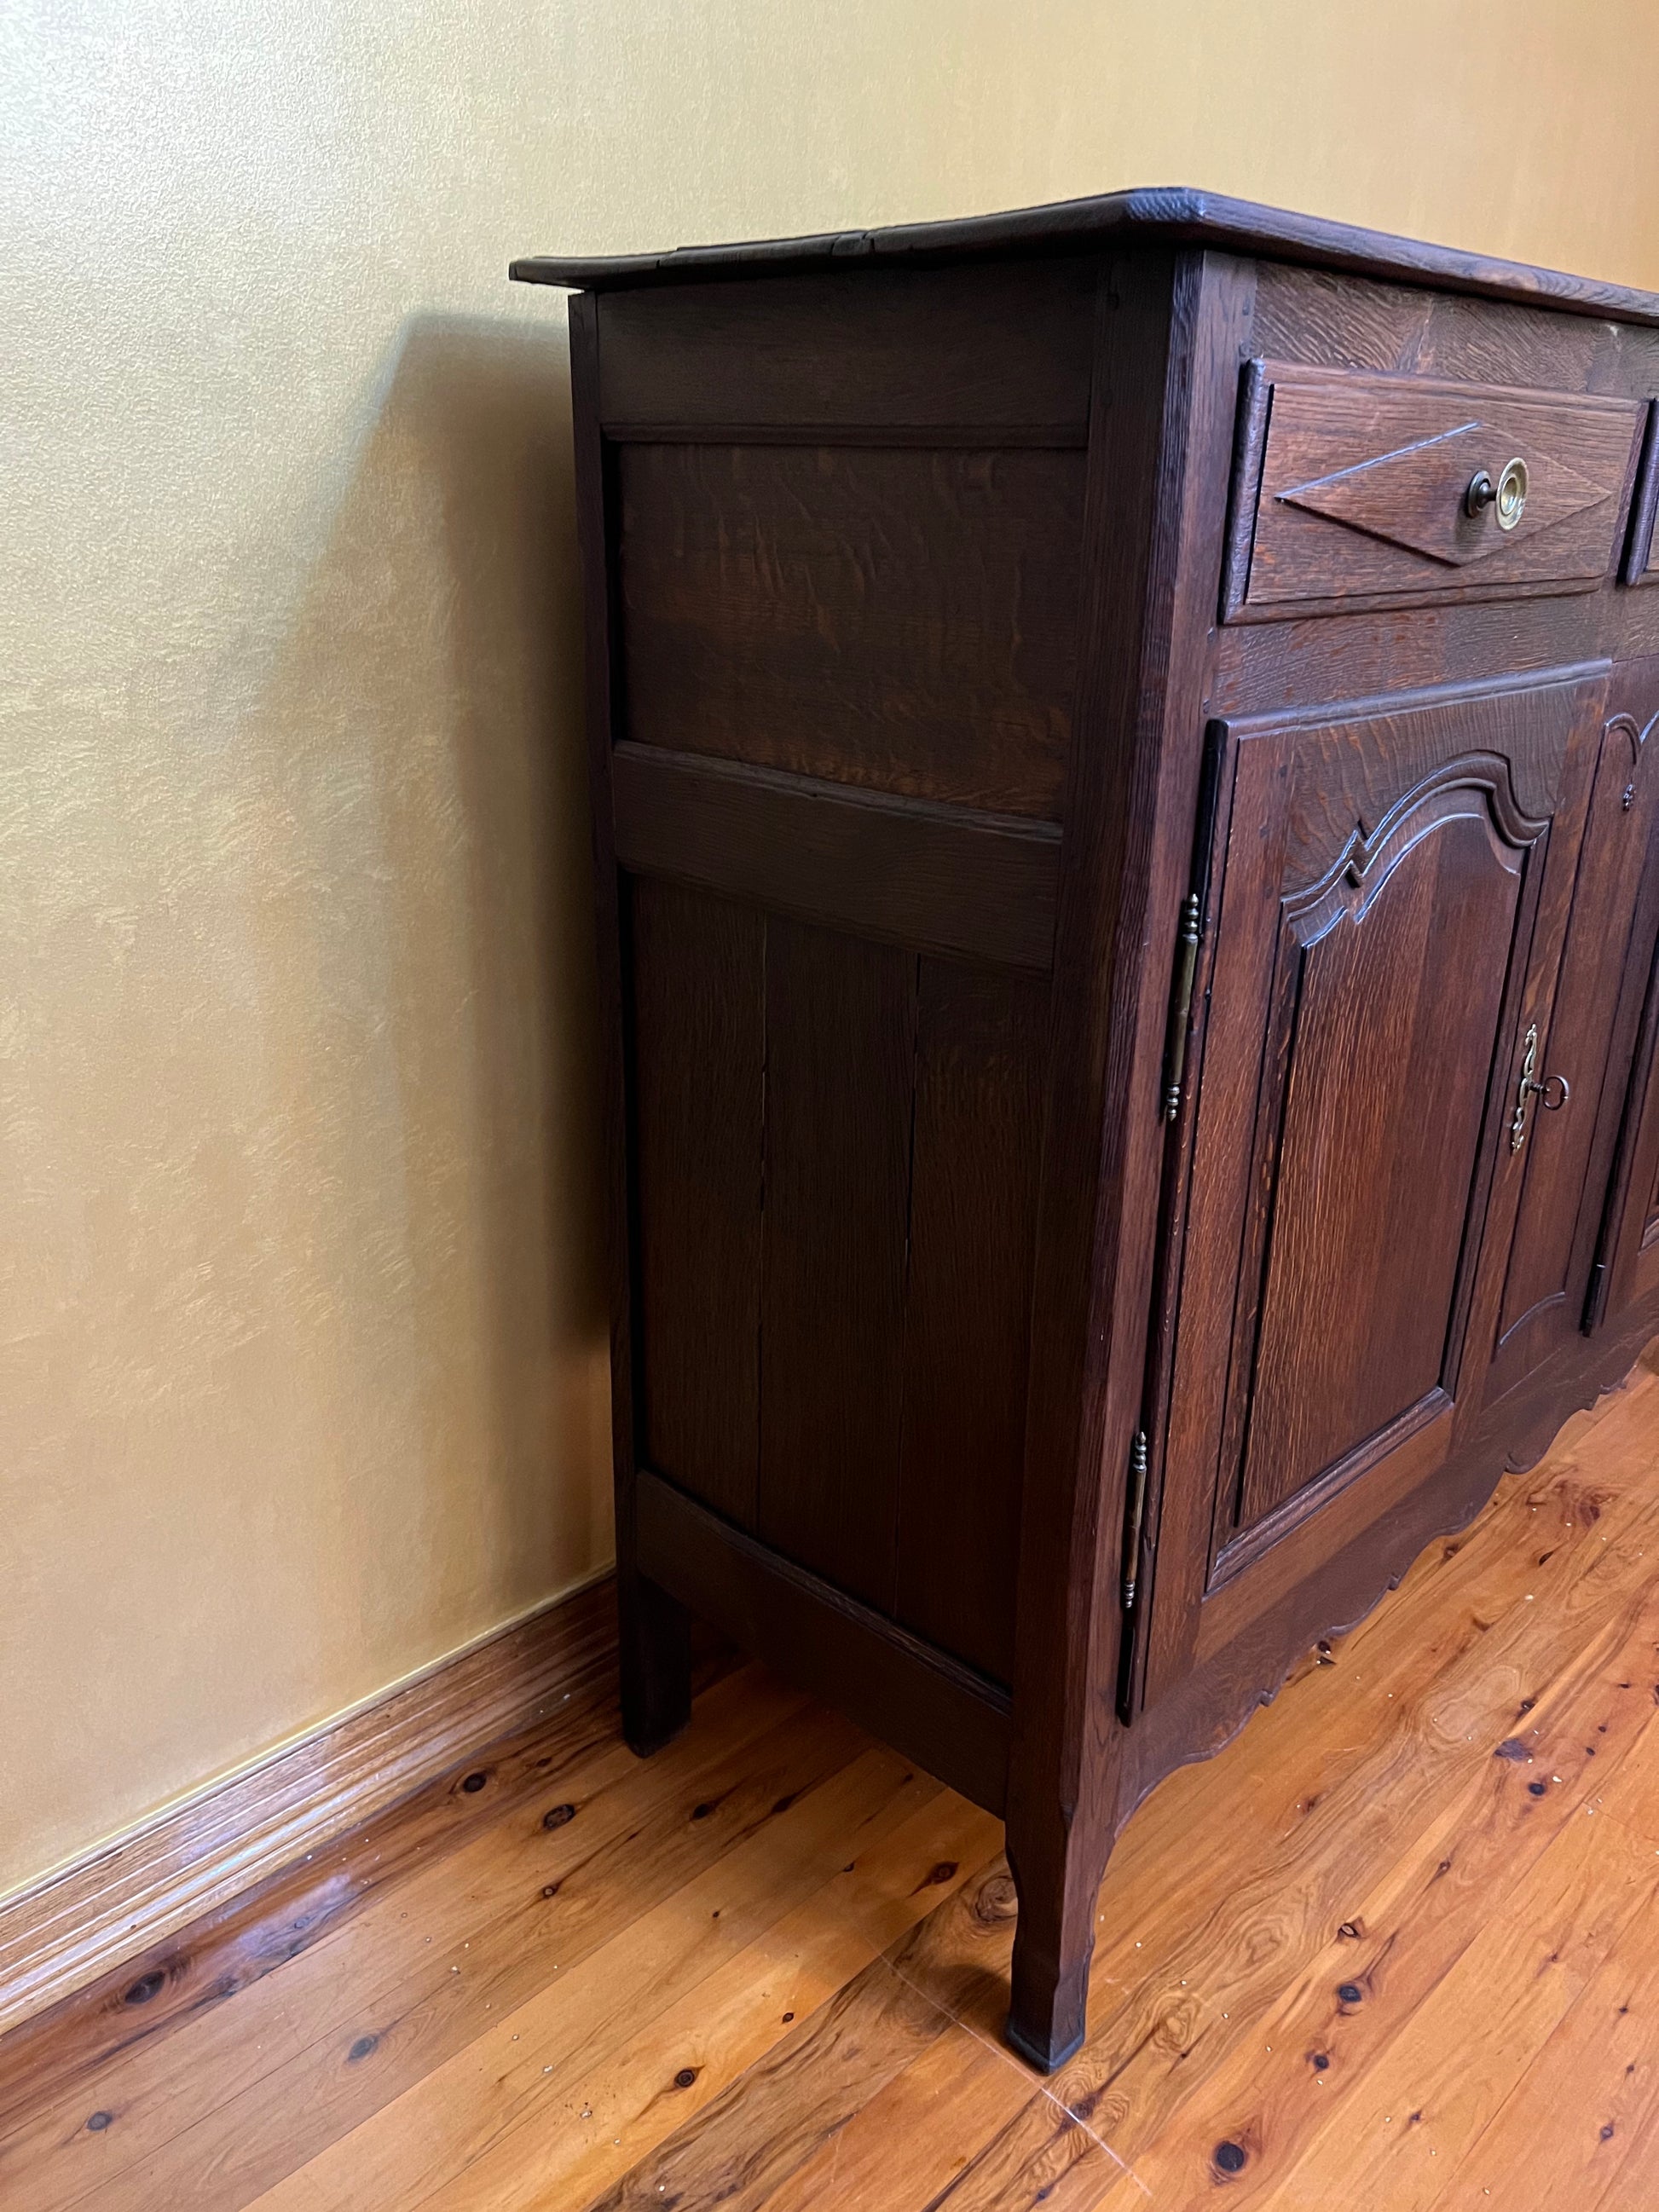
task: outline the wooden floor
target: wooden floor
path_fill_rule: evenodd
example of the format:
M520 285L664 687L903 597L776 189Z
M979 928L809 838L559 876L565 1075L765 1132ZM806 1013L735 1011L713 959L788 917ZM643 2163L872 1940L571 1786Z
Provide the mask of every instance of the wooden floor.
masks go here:
M264 1895L0 2043L0 2204L8 2212L466 2212L718 2206L725 2212L976 2212L1231 2203L1361 2212L1548 2207L1551 2212L1633 2212L1659 2201L1659 1379L1645 1365L1460 1536L1435 1546L1366 1624L1316 1655L1223 1757L1171 1778L1127 1830L1102 1893L1088 2044L1046 2083L999 2043L1014 1907L994 1821L755 1669L710 1659L690 1731L650 1764L633 1760L598 1697L450 1779Z

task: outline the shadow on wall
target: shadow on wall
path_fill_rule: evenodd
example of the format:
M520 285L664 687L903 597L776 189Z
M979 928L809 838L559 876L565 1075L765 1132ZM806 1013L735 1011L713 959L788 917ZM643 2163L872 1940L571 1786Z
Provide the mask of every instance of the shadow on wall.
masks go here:
M364 1616L383 1615L370 1646L397 1654L403 1605L423 1648L401 1654L410 1665L592 1570L610 1552L597 1114L597 1046L568 376L563 333L484 319L420 315L404 324L380 386L380 405L252 718L264 782L252 929L267 1097L281 1098L282 1234L270 1255L272 1318L291 1332L308 1415L327 1431L292 1442L335 1474L317 1505L357 1589L314 1616L344 1670L362 1663Z

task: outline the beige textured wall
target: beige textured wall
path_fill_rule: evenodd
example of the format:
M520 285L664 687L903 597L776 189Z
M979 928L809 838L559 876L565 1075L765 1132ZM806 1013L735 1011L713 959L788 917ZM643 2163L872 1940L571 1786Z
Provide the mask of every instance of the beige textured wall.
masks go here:
M623 248L985 210L1135 182L1189 181L1659 287L1659 140L1650 123L1659 18L1645 0L1410 0L1365 10L1340 0L856 0L830 10L791 0L63 0L0 16L0 1891L592 1571L606 1557L604 1355L594 1200L593 1040L562 303L503 283L513 252Z

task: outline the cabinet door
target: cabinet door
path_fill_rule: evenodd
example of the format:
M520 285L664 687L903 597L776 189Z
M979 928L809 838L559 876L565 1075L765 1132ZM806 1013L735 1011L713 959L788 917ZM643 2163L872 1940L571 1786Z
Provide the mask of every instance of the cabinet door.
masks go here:
M1155 1552L1146 1686L1151 1698L1267 1610L1433 1474L1449 1452L1461 1406L1478 1407L1492 1339L1525 1158L1510 1138L1525 1034L1547 1023L1601 718L1603 667L1539 680L1218 727L1207 933L1211 952L1199 1081L1186 1109L1188 1182Z
M1593 1323L1619 1320L1633 1304L1659 1288L1659 960L1651 971L1627 1114L1606 1224L1599 1292L1590 1316Z
M1499 1304L1485 1396L1488 1404L1517 1384L1540 1362L1580 1335L1597 1282L1593 1269L1604 1224L1604 1206L1626 1098L1634 1036L1653 941L1656 884L1648 850L1659 806L1659 745L1648 743L1659 700L1659 663L1646 659L1621 666L1613 678L1578 866L1564 955L1547 1027L1540 1026L1538 1073L1560 1079L1567 1094L1559 1110L1536 1114L1524 1146L1522 1191ZM1632 1141L1623 1156L1634 1176L1637 1149Z
M1659 657L1621 665L1615 677L1617 712L1607 725L1603 777L1614 762L1626 775L1632 823L1642 842L1644 866L1632 923L1623 944L1623 996L1605 1094L1618 1128L1610 1182L1585 1320L1588 1328L1619 1320L1632 1304L1659 1287L1659 957L1654 947L1659 931L1659 843L1650 836L1659 811ZM1609 974L1618 969L1619 941L1610 936L1602 953ZM1627 1027L1635 1030L1634 1044L1620 1032Z

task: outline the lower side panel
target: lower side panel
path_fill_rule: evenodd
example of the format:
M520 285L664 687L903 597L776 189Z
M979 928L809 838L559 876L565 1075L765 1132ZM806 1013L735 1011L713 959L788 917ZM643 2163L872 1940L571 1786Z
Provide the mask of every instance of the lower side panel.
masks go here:
M1030 1301L1048 1023L1048 978L1017 969L920 953L652 878L626 878L633 1307L641 1462L764 1547L993 1680L1012 1680Z
M830 1703L974 1802L1000 1816L1004 1808L1010 1735L1010 1701L1005 1691L915 1639L820 1578L793 1565L690 1499L652 1472L637 1476L637 1559L641 1571L787 1679Z

